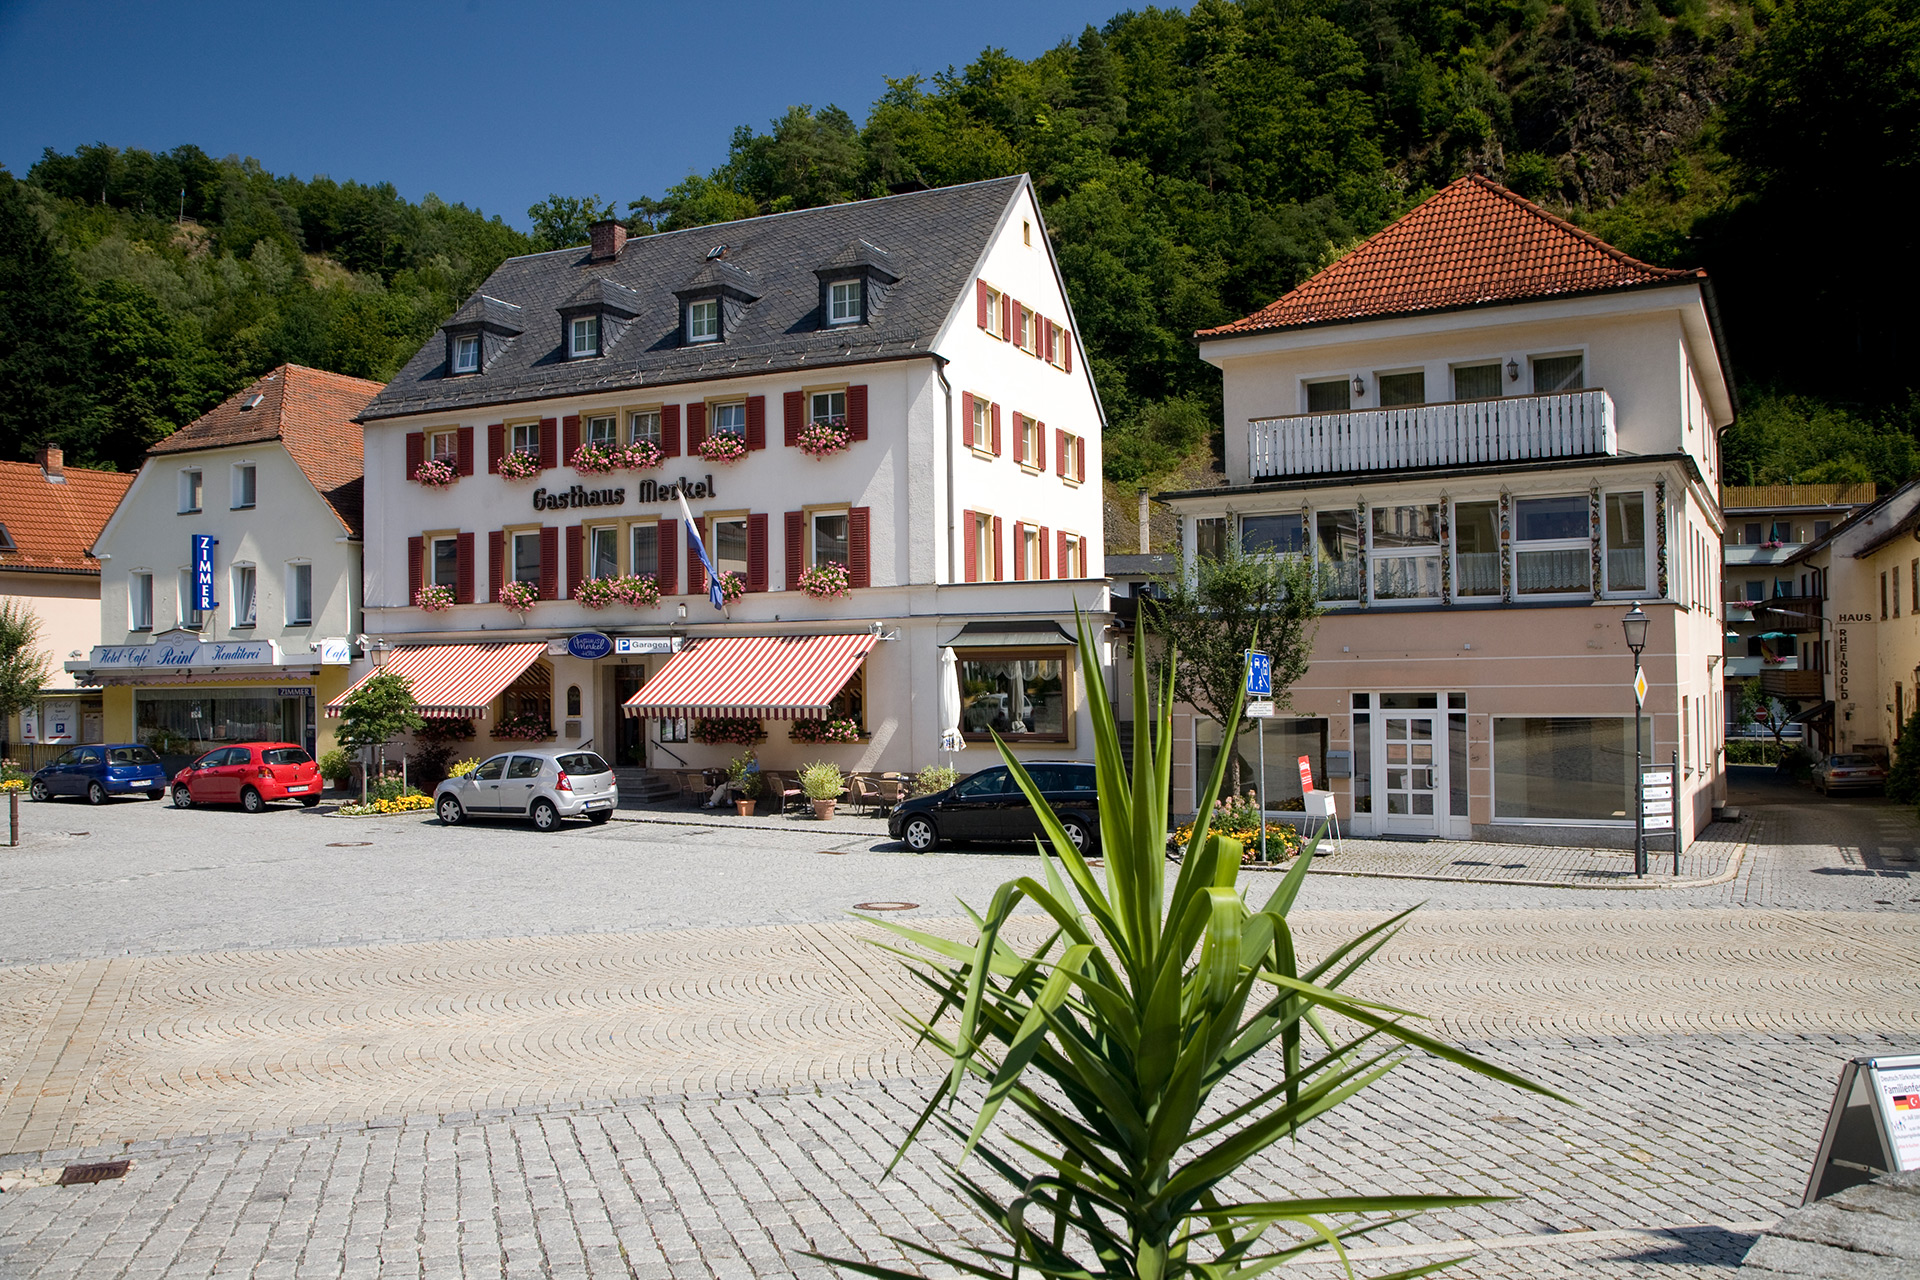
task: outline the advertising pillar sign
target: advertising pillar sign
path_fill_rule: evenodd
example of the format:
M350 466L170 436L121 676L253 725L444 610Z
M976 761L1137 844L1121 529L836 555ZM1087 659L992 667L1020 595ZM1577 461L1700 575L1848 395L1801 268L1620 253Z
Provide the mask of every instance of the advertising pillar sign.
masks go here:
M208 612L218 608L214 595L214 548L219 541L210 535L192 535L192 552L194 607L199 611Z

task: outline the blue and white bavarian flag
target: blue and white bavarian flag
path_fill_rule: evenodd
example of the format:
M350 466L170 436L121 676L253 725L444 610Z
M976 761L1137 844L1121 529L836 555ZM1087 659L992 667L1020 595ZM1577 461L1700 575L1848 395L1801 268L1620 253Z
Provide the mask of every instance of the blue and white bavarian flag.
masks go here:
M722 588L696 522L687 505L683 492L676 492L689 540L705 570L710 602L716 610L724 610L724 598Z

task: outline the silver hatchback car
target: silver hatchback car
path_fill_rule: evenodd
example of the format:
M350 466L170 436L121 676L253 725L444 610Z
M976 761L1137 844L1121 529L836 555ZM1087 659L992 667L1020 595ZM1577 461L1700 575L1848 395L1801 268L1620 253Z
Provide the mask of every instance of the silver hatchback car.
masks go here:
M555 831L563 818L583 817L595 825L608 821L618 803L618 792L612 769L602 757L592 751L523 751L501 754L483 761L470 775L445 779L435 790L435 810L444 825L457 825L470 816L530 818L538 831Z

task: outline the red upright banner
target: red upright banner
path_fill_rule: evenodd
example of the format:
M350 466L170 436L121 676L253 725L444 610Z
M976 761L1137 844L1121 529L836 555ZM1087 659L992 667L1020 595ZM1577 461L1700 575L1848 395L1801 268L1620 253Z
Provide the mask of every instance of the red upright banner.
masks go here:
M1314 786L1309 756L1298 756L1298 765L1303 793L1309 793L1314 790Z

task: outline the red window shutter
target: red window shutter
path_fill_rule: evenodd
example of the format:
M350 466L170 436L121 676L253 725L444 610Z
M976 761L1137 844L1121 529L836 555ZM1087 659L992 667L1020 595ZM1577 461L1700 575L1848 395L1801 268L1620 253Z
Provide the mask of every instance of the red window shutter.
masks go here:
M686 527L686 537L687 595L705 595L708 590L705 569L695 548L695 531L690 525Z
M994 581L1005 581L1003 551L1003 522L1001 517L994 516L991 522L992 552Z
M413 480L425 459L425 432L408 432L405 437L405 449L404 478L409 481Z
M675 403L661 407L661 443L664 456L672 457L681 455L681 407Z
M1056 534L1057 546L1056 562L1059 574L1062 578L1072 576L1069 562L1068 537L1066 532L1062 531Z
M475 459L474 452L474 429L470 426L463 426L457 429L457 471L460 476L470 476L474 474Z
M748 565L746 590L750 592L765 592L768 587L768 526L766 513L750 513L747 520L748 528Z
M563 440L560 458L562 462L570 463L581 443L581 420L579 415L567 415L562 420Z
M1057 474L1064 477L1067 473L1069 461L1067 443L1065 437L1066 433L1062 430L1056 429L1055 434L1055 462Z
M766 446L765 396L748 396L746 403L746 447L750 450L764 450Z
M799 391L787 391L783 397L783 442L785 447L798 447L803 426L803 393Z
M993 404L990 409L991 425L991 453L997 457L1002 455L1001 409L999 404Z
M474 602L475 566L475 534L463 531L456 536L456 579L455 594L457 603L469 604Z
M584 578L584 527L576 524L566 527L566 561L567 599L576 598Z
M498 602L501 597L501 589L504 584L506 567L504 550L505 538L503 531L497 530L489 532L489 564L490 586L489 601Z
M848 386L846 399L847 411L847 421L850 437L853 441L866 441L869 437L868 412L868 386L864 384Z
M409 586L408 603L416 602L425 583L424 538L417 536L408 538L408 560Z
M1047 447L1045 423L1036 421L1034 425L1036 455L1033 461L1033 465L1040 470L1044 470L1046 463Z
M706 405L702 402L687 404L686 409L686 451L689 456L697 455L707 435L706 420Z
M1041 526L1038 532L1037 539L1039 558L1039 576L1042 580L1051 578L1049 529L1045 526Z
M1073 372L1073 339L1070 331L1063 331L1060 337L1063 347L1063 360L1064 370L1068 373Z
M558 466L558 424L556 419L548 418L540 420L539 447L539 462L542 469L550 469Z
M963 447L972 447L974 443L973 437L974 397L971 392L963 392L961 402L962 430Z
M868 588L871 584L871 513L869 507L855 507L849 511L849 562L848 566L849 586L855 588Z
M805 541L805 513L801 511L785 512L785 585L787 590L797 590L800 576L804 570Z
M559 599L560 571L560 529L556 526L544 526L541 531L541 565L539 587L541 601Z
M1074 443L1074 478L1078 481L1085 482L1085 437L1078 437Z
M978 547L978 517L974 511L964 511L962 525L964 544L964 582L974 582L979 580Z
M658 567L657 584L662 596L678 595L678 560L676 534L678 521L662 519L658 523L657 546Z
M498 474L499 466L505 452L505 424L490 424L488 428L488 474Z
M1009 331L1010 339L1018 346L1024 348L1025 330L1025 320L1028 313L1026 308L1016 299L1011 306L1011 326Z
M1053 326L1051 320L1043 316L1038 321L1040 354L1042 358L1050 362L1053 357Z
M1025 533L1026 529L1024 522L1015 521L1013 532L1013 542L1014 580L1021 581L1026 579Z
M1003 293L1000 300L1001 320L1001 335L1004 340L1011 340L1013 336L1012 323L1012 316L1013 300Z
M977 297L977 326L984 330L989 328L991 299L989 287L982 281L976 281Z

